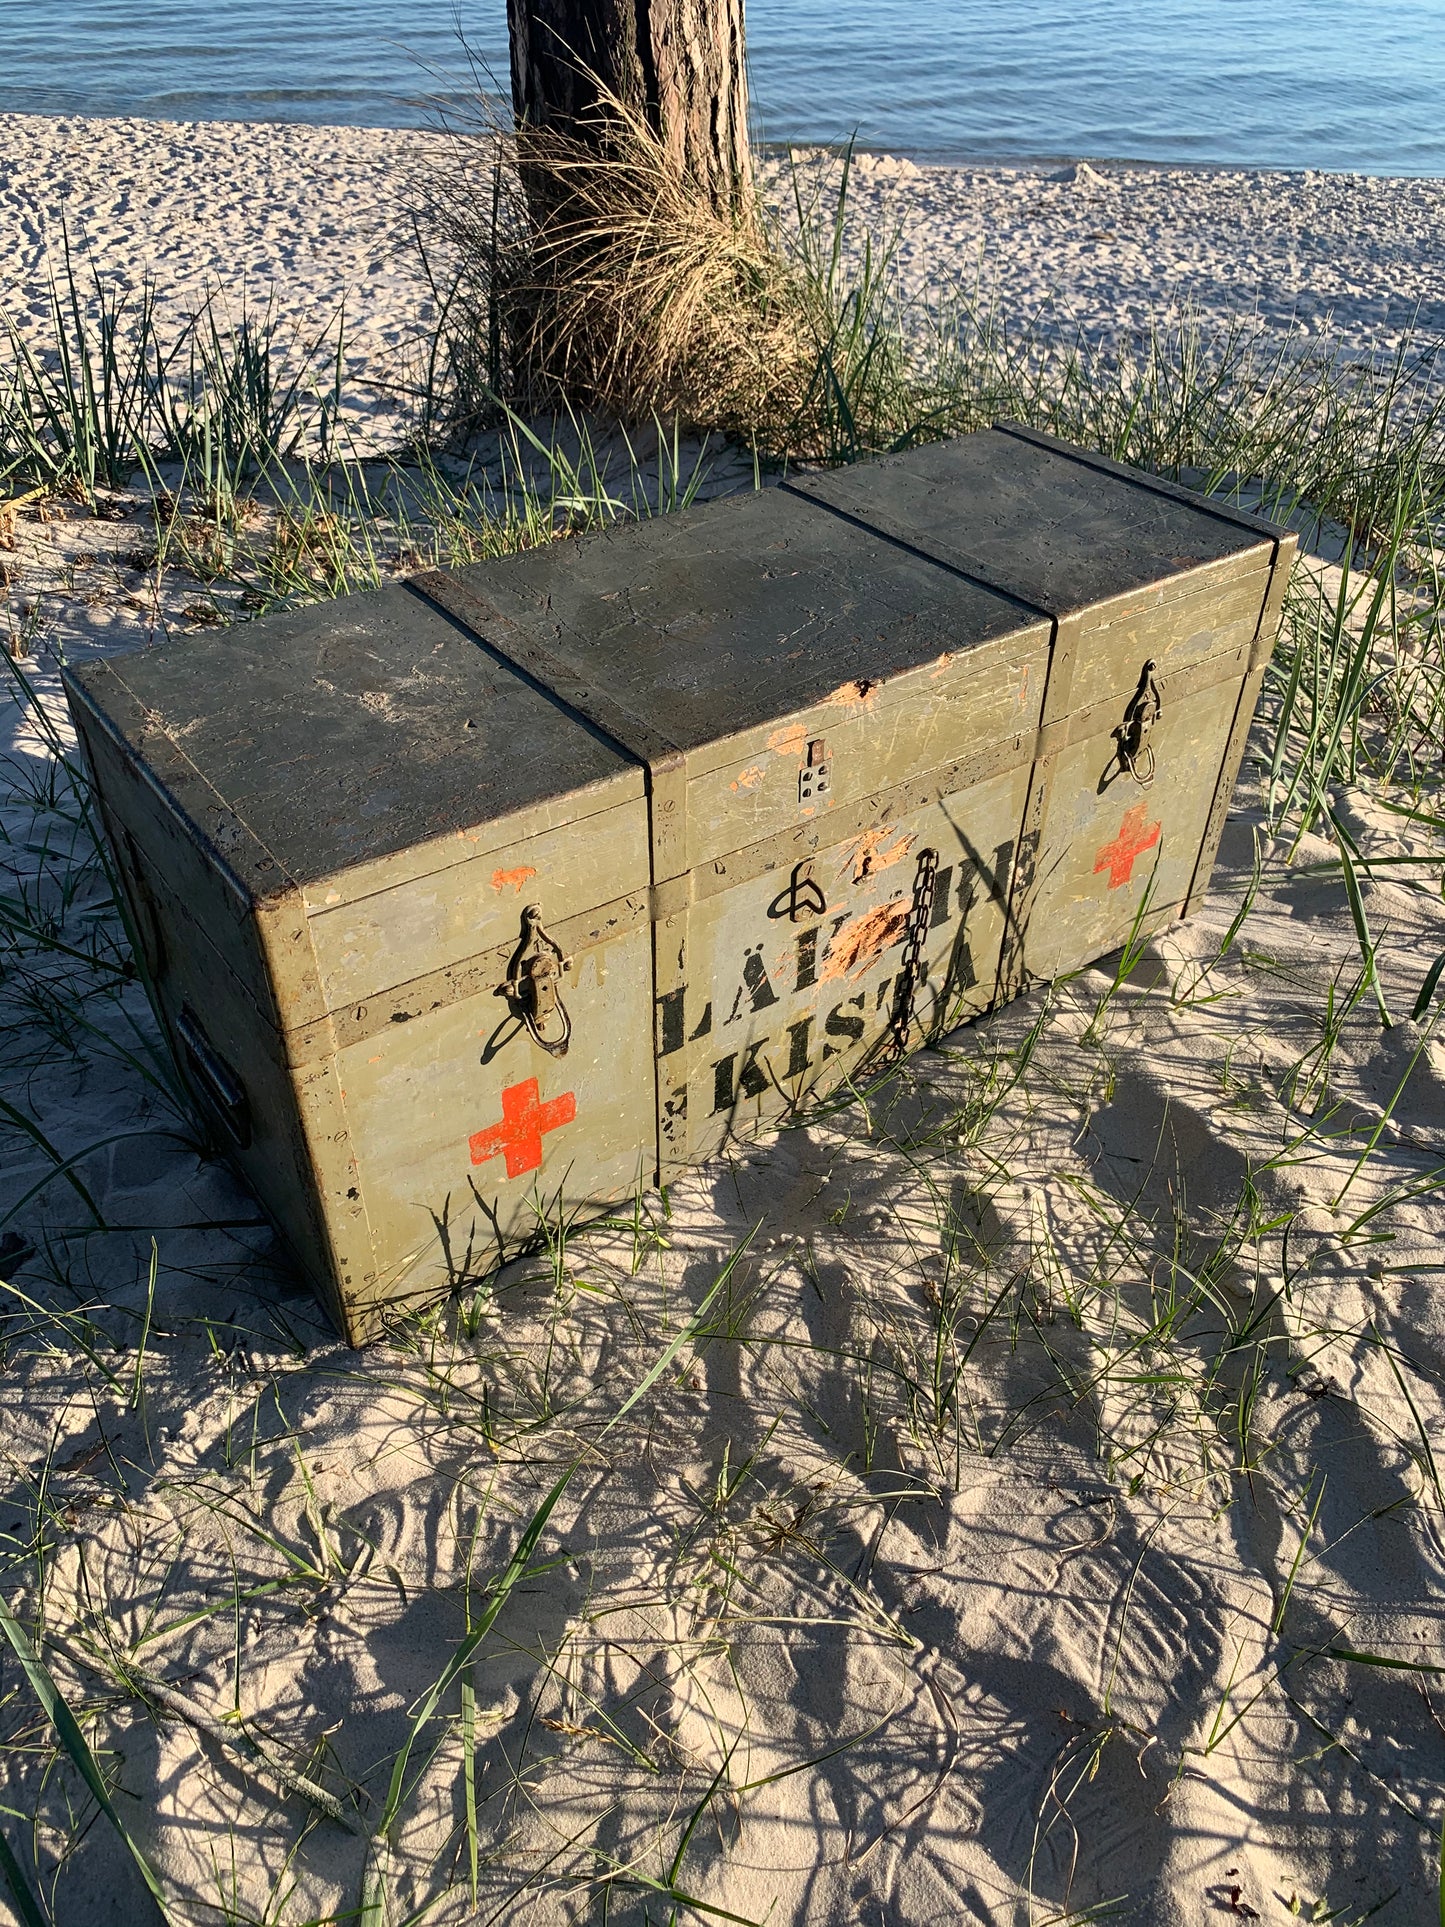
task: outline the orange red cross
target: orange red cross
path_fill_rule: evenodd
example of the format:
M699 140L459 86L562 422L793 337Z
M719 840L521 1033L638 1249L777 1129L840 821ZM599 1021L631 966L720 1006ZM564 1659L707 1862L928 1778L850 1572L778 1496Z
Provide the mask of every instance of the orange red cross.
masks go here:
M502 1153L505 1157L506 1175L510 1179L540 1168L543 1161L543 1135L576 1120L576 1097L572 1091L540 1103L539 1082L534 1076L502 1090L502 1121L472 1135L469 1141L471 1163L477 1166Z
M1095 875L1108 869L1109 875L1108 888L1113 891L1131 880L1133 865L1138 856L1155 847L1159 841L1162 827L1159 821L1146 826L1147 805L1142 800L1125 812L1118 837L1098 850L1094 866Z

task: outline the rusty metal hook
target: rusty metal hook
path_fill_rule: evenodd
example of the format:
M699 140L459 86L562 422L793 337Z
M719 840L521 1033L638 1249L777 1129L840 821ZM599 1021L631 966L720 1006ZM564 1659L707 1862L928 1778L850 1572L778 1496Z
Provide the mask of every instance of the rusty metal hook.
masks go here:
M1162 715L1162 697L1154 679L1155 661L1149 658L1143 665L1136 689L1126 708L1122 723L1112 732L1116 747L1116 757L1121 769L1144 789L1152 784L1156 771L1156 760L1153 748L1145 739Z
M557 1058L568 1052L572 1030L571 1018L558 990L563 973L571 968L571 962L544 929L540 906L533 904L522 908L522 938L510 962L508 977L497 993L506 996L536 1045ZM561 1020L560 1036L547 1037L543 1029L554 1017Z

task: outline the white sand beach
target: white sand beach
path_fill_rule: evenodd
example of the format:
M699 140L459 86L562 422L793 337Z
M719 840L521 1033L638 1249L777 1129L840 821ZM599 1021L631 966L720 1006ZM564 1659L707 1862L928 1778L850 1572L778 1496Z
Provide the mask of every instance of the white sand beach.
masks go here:
M1365 978L1336 841L1275 831L1265 729L1247 757L1206 908L1154 941L1117 990L1114 961L1018 1001L921 1055L880 1110L849 1109L716 1161L608 1228L580 1232L365 1354L346 1351L280 1260L254 1201L223 1163L199 1156L57 753L71 741L54 674L59 655L142 646L210 620L199 578L146 588L149 497L116 489L103 506L34 501L0 539L0 593L22 673L55 723L54 743L6 683L0 859L0 1239L0 1587L44 1651L179 1922L765 1921L772 1927L1323 1920L1402 1927L1437 1919L1445 1768L1445 1024L1409 1015L1445 942L1440 743L1386 788L1361 767L1329 799L1352 839L1389 1027ZM981 282L1010 314L1054 308L1104 342L1184 311L1387 357L1409 326L1426 352L1445 330L1445 182L1135 169L939 169L861 156L856 191L876 227L901 220L904 275ZM38 340L62 217L102 270L172 304L269 302L304 334L344 309L355 379L389 382L436 318L407 243L396 178L432 137L349 129L60 120L0 115L0 245L5 309ZM131 1927L156 1916L137 1867L64 1758L8 1650L0 1646L0 1820L57 1927ZM575 1462L529 1571L473 1646L528 1517ZM99 932L98 967L25 932ZM657 1385L613 1426L622 1397L682 1337ZM1307 565L1340 584L1340 530ZM688 1323L742 1245L699 1330ZM27 1918L0 1881L0 1922Z

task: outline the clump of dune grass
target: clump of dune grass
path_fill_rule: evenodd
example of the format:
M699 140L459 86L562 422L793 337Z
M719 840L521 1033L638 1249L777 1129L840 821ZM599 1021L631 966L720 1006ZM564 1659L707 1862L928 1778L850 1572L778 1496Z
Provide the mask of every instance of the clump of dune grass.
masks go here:
M852 435L860 402L868 410L868 446L900 446L913 436L913 359L890 314L891 250L845 265L843 239L849 210L848 165L832 198L801 181L786 223L751 176L723 196L692 176L646 117L597 83L606 138L484 123L480 130L453 136L446 160L415 180L417 247L440 292L453 428L491 419L500 400L535 410L565 402L628 421L658 416L739 439L767 455L833 459L841 418Z
M1432 480L1445 463L1445 393L1427 343L1408 341L1384 360L1335 353L1298 334L1210 324L1183 311L1103 346L1052 306L1026 318L1002 313L983 278L907 288L898 268L899 229L873 233L857 217L851 151L776 160L722 201L684 170L646 119L603 91L606 141L486 124L451 136L441 161L414 180L414 232L441 314L427 385L427 426L460 441L510 408L547 412L565 403L623 421L660 417L741 440L764 461L842 463L986 426L1000 417L1021 422L1211 492L1249 487L1287 514L1300 501L1369 542L1389 534L1396 494L1412 472Z
M609 102L610 141L602 158L582 141L531 129L519 135L517 160L531 208L526 264L517 285L520 344L528 371L578 400L628 418L649 411L746 434L794 403L811 357L802 284L775 243L751 183L740 183L735 199L720 204L690 177L642 115L618 100Z
M325 463L337 450L336 421L345 348L345 318L340 313L312 339L298 338L284 328L272 302L231 315L215 292L181 320L162 315L161 291L149 280L134 292L103 273L96 260L63 229L59 254L48 275L44 332L33 331L0 307L0 488L7 492L37 488L93 501L97 490L124 488L139 469L167 462L183 462L212 495L235 491L270 465L305 454Z

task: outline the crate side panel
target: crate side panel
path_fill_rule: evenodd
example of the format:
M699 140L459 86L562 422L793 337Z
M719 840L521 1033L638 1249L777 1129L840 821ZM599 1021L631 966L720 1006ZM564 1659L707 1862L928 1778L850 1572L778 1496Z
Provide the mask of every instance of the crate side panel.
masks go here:
M728 860L734 881L659 930L659 989L656 1037L664 1166L709 1156L728 1137L778 1120L856 1072L890 1027L903 942L923 849L936 851L938 867L912 1042L986 1010L994 995L1014 851L1031 769L1026 761L961 793L885 811L860 834L818 851L795 871L751 868L745 851Z
M656 1177L656 1125L649 1031L651 960L648 927L641 923L578 954L562 990L574 1027L566 1056L548 1055L490 998L475 997L342 1047L337 1059L339 1089L375 1249L373 1274L345 1286L352 1328L368 1336L385 1312L438 1296L467 1278L479 1277L539 1237L539 1213L553 1220L631 1193Z
M1151 737L1156 774L1145 789L1118 769L1113 736L1104 731L1065 746L1046 772L1048 794L1028 903L1016 905L1025 976L1045 980L1095 960L1125 942L1147 894L1151 920L1177 913L1188 895L1215 795L1217 780L1240 694L1241 678L1233 677L1196 691L1188 702L1168 706Z
M332 1075L326 1056L303 1071L288 1061L284 1041L179 905L171 904L164 928L164 948L149 971L151 1001L178 1074L223 1154L243 1177L341 1331L345 1332L345 1314L336 1279L369 1262L369 1239L353 1178L337 1187L343 1200L350 1183L354 1196L338 1211L319 1174L334 1165L347 1166L346 1149L334 1126L318 1131L306 1087ZM219 1110L186 1042L197 1035L243 1096L244 1131L237 1137L234 1116Z

